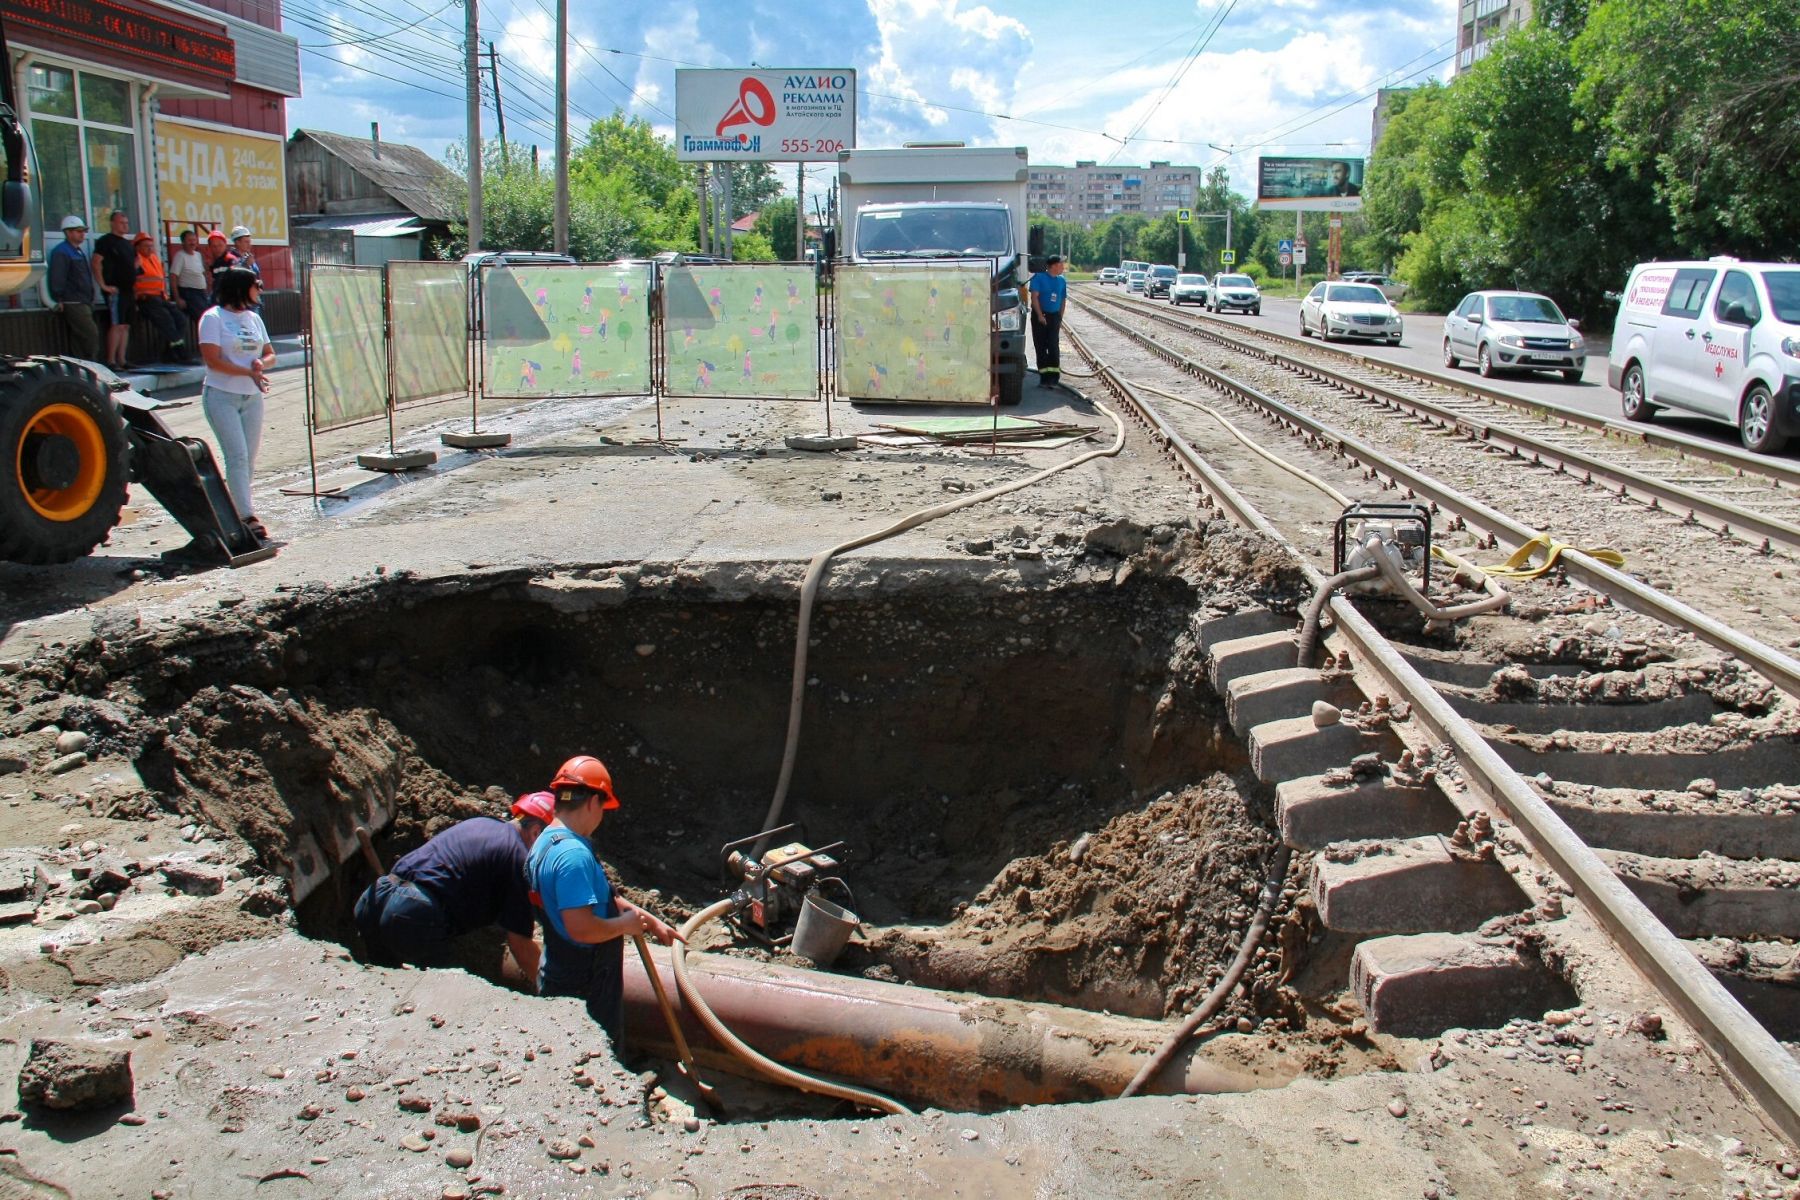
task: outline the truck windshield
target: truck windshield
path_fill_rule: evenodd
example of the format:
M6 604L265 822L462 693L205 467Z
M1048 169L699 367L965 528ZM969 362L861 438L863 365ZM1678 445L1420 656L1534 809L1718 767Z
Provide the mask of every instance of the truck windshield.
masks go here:
M1001 257L1012 254L1010 221L1006 211L998 209L917 208L862 212L858 218L855 253L859 257L944 257L967 256Z

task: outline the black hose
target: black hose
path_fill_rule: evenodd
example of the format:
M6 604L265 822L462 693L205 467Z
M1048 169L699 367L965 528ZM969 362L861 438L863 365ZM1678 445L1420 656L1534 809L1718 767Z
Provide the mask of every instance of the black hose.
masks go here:
M1135 1095L1163 1069L1199 1027L1218 1011L1242 978L1264 935L1284 887L1290 856L1290 848L1281 844L1264 885L1258 907L1241 943L1236 956L1223 977L1199 1005L1151 1057L1121 1093L1121 1099Z
M1323 581L1309 604L1300 632L1295 663L1300 667L1310 667L1316 650L1323 612L1333 593L1345 586L1378 578L1381 573L1378 564L1344 571Z

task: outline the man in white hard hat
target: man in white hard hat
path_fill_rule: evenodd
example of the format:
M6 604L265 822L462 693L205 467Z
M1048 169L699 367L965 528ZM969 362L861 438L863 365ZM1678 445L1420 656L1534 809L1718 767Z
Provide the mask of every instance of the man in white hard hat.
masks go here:
M85 245L87 226L83 218L71 214L62 219L61 225L64 241L53 248L49 256L46 286L57 311L62 315L76 343L77 354L91 361L98 361L100 341L93 310L97 294L93 271Z

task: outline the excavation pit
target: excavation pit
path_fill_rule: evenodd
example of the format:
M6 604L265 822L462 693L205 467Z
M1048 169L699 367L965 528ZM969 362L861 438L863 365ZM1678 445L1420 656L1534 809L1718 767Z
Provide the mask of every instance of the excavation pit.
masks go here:
M1190 1010L1223 973L1248 922L1276 847L1268 788L1256 782L1197 661L1193 616L1217 598L1180 572L1138 571L1052 587L890 579L877 569L829 593L814 617L799 760L784 820L801 821L812 844L837 841L863 929L833 967L839 975L1157 1021ZM144 665L137 685L162 730L138 759L146 782L249 844L257 865L289 880L302 933L359 948L347 912L368 877L356 850L354 826L367 823L386 862L458 819L503 814L512 794L544 786L564 757L590 751L608 761L621 802L596 839L624 894L673 918L684 918L729 893L720 846L759 830L780 765L796 631L791 567L693 579L634 568L565 575L382 580L357 591L303 593L234 629ZM1329 1001L1277 983L1278 955L1269 946L1224 1014L1225 1030L1309 1028L1308 1038L1331 1043L1342 1022ZM1338 1045L1311 1060L1325 1074L1362 1069L1375 1059L1366 1046ZM470 952L469 967L493 977L498 956L494 937ZM749 947L731 953L802 965L783 951Z

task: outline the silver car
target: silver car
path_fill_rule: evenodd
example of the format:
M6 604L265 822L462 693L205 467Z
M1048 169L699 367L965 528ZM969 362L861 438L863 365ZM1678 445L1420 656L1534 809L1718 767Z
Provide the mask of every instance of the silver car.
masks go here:
M1209 283L1207 275L1183 273L1179 275L1169 289L1169 299L1171 304L1178 305L1191 302L1203 305L1207 302Z
M1567 319L1554 302L1539 293L1494 290L1470 293L1444 320L1443 362L1447 368L1456 368L1463 361L1473 361L1482 377L1490 377L1498 371L1559 371L1566 382L1580 382L1585 368L1586 348L1576 322Z
M1402 344L1403 318L1377 287L1364 283L1323 282L1316 285L1300 304L1300 330L1302 338L1316 332L1326 342L1341 338L1381 340L1396 346Z
M1127 291L1141 293L1145 290L1145 284L1148 273L1141 271L1133 271L1128 274L1126 283Z

